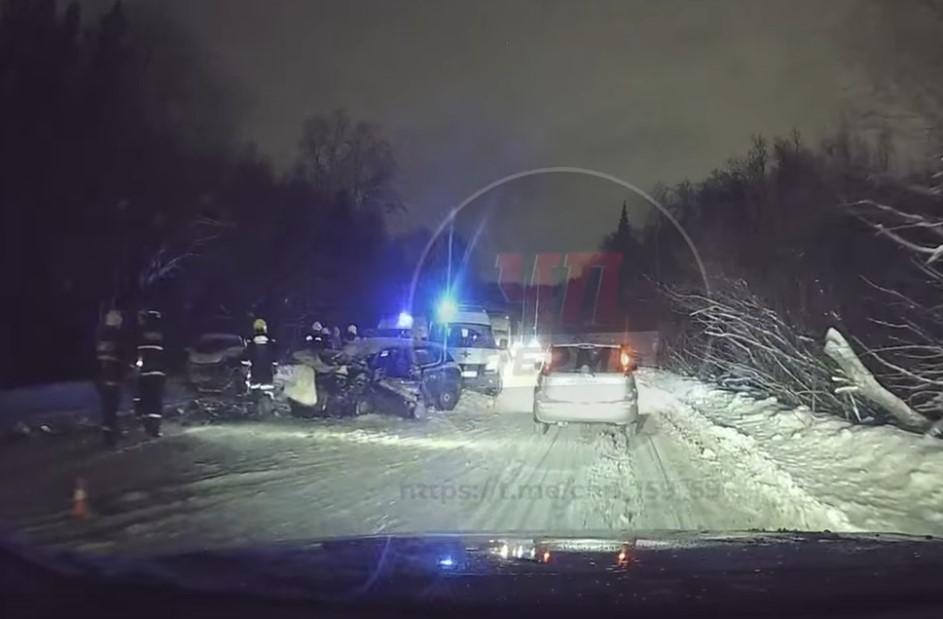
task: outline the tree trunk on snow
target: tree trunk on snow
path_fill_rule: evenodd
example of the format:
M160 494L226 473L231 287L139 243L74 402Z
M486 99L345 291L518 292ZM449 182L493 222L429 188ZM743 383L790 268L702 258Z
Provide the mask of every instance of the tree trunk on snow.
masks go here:
M901 426L914 430L925 431L930 429L931 423L927 418L911 409L905 402L882 386L873 375L863 364L842 334L833 328L828 328L824 349L825 354L837 363L859 395L878 405L894 417Z

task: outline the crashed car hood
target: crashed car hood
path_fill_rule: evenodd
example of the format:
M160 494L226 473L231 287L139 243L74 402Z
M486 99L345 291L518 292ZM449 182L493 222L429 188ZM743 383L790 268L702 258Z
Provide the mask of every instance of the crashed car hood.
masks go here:
M193 592L233 593L346 604L425 604L440 602L481 606L528 608L531 603L570 606L602 601L619 605L624 611L666 609L709 603L713 609L768 614L769 609L842 609L847 612L850 599L870 610L893 603L892 610L899 611L902 604L938 604L938 579L943 563L943 544L939 540L904 536L797 533L678 534L611 537L502 534L459 535L377 536L298 542L132 559L63 554L44 559L61 573L81 573L87 579L130 585L167 586ZM0 570L0 584L14 592L18 570Z

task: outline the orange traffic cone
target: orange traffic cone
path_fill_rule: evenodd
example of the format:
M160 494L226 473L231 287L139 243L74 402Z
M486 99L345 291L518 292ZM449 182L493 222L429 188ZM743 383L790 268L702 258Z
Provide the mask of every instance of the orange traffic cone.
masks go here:
M73 502L72 515L74 519L83 520L88 518L88 511L87 500L86 483L84 478L77 478L75 489L73 495Z

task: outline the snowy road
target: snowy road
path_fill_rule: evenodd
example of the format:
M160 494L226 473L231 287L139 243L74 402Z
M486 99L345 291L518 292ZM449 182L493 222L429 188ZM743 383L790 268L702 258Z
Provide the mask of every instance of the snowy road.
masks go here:
M467 393L456 411L420 423L375 415L352 420L223 425L170 429L162 440L134 443L114 453L99 450L97 436L49 439L5 448L0 457L6 476L0 487L0 524L30 541L105 551L145 552L352 534L437 531L592 532L674 529L758 529L856 530L862 527L835 501L825 501L758 442L710 418L678 397L675 377L645 370L640 379L640 405L645 421L639 434L629 441L605 429L571 426L536 435L529 415L496 412L485 397ZM73 521L68 510L76 477L87 478L91 518Z

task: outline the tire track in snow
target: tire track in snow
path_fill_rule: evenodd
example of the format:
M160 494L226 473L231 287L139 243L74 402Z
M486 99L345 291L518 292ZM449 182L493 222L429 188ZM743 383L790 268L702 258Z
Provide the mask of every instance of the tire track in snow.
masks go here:
M667 485L674 482L665 467L654 441L649 437L647 437L646 446L649 452L652 456L652 460L656 465L659 472L659 480L662 484ZM678 510L671 510L675 520L675 528L680 529L690 528L690 525L686 526L679 514Z
M478 506L473 512L467 522L470 530L499 530L503 528L534 528L520 525L521 518L517 518L517 526L508 526L511 511L518 499L505 496L506 490L520 491L527 482L528 476L525 472L527 464L526 454L534 448L535 442L532 435L514 437L513 433L505 432L504 437L506 448L502 455L507 454L507 459L497 462L500 469L498 473L483 480L478 486L482 492ZM559 436L558 431L539 457L538 462L532 465L530 476L539 469L539 465L546 460ZM515 421L507 418L506 422Z

